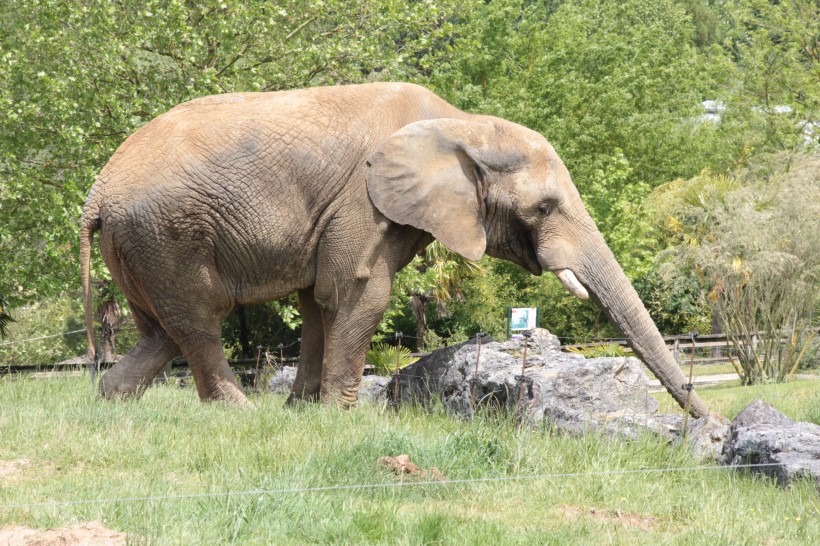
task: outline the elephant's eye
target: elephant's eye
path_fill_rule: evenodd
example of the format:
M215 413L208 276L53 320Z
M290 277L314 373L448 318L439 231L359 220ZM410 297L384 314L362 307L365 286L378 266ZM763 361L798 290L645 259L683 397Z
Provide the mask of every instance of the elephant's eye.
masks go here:
M549 215L552 209L551 205L546 203L540 205L537 210L538 210L539 214L545 216Z

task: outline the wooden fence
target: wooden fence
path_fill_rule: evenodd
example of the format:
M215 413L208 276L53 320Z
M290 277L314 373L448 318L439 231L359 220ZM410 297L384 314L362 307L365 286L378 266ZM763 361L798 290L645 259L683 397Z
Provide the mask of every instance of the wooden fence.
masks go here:
M744 347L738 347L724 334L707 334L696 336L694 343L690 335L664 336L663 339L678 364L682 365L690 363L694 352L694 364L699 365L711 365L729 363L731 357L737 361L736 356L741 349L748 350ZM613 339L591 343L568 345L562 345L563 350L597 347L604 345L614 344L624 347L625 352L632 352L626 339ZM751 351L757 352L760 333L756 333L751 335ZM815 328L816 333L820 328Z

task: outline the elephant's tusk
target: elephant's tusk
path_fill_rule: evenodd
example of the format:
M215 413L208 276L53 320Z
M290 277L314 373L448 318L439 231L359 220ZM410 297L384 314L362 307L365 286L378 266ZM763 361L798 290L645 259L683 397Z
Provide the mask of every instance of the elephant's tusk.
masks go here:
M573 295L581 299L588 299L589 297L588 291L582 286L573 272L567 268L559 271L555 272L556 275L566 289Z

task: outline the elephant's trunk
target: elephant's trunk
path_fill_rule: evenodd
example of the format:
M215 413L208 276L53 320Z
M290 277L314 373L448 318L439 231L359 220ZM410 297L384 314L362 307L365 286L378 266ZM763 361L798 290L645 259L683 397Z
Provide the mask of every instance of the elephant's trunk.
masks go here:
M590 292L592 298L623 333L637 356L643 361L682 408L687 408L692 416L701 417L709 414L707 406L694 391L687 391L685 384L687 380L671 354L661 335L639 297L600 234L596 232L597 244L589 245L577 273Z

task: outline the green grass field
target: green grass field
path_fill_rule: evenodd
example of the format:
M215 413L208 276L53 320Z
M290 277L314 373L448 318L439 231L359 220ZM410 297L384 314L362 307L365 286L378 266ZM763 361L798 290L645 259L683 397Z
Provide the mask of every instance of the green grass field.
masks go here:
M687 468L699 465L682 449L649 437L634 443L597 437L566 438L539 431L517 431L514 422L500 418L463 423L441 413L362 406L348 412L322 406L283 408L283 398L260 394L253 399L258 411L241 410L221 404L200 404L192 388L155 387L141 401L103 402L92 393L87 378L43 380L0 378L0 461L18 470L0 475L0 527L11 525L48 528L95 520L128 534L129 542L140 544L562 544L820 544L820 495L808 481L783 489L766 480L726 470L677 470L648 473L628 472L643 469ZM754 397L764 396L794 419L820 421L820 380L748 389L708 389L701 393L717 410L730 417ZM379 456L404 454L424 468L436 466L451 482L438 485L357 487L366 484L412 484L375 465ZM320 489L334 486L357 486L346 489Z

